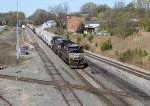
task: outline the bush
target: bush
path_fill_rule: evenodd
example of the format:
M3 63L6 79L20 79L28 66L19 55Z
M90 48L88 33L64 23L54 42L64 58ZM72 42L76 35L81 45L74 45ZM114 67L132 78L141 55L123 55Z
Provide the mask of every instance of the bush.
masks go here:
M87 34L84 33L83 36L84 38L87 37Z
M90 45L89 44L85 44L84 47L85 50L89 50L90 49Z
M108 40L107 40L101 44L101 50L103 51L107 50L111 50L112 48L112 44L110 39Z
M90 35L88 39L90 41L92 41L94 37L92 36L94 35Z
M77 29L78 34L79 33L83 33L85 29L85 26L82 22Z
M83 33L83 37L87 37L88 33L89 32L85 31Z
M80 34L77 38L77 42L80 43L81 42L81 38Z
M138 49L140 50L136 49L136 54L140 56L140 57L144 57L148 55L148 52L146 50Z
M149 64L150 62L150 55L148 58Z
M99 46L98 45L97 41L95 44L95 47Z
M69 40L70 40L70 37L72 33L71 32L67 32L66 35L66 39Z
M59 35L63 35L64 33L64 29L62 27L58 27L54 29L54 34Z

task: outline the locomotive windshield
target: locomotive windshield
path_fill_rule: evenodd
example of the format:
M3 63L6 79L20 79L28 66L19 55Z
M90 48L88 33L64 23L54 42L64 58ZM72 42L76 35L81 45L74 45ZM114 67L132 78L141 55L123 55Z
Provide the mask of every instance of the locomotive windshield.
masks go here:
M83 52L83 47L82 46L79 46L75 47L69 47L69 53L83 53L84 51Z

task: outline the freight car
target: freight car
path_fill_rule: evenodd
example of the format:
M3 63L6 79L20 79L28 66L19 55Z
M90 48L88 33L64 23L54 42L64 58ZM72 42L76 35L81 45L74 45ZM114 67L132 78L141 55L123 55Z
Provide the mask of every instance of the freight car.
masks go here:
M57 36L49 32L45 31L41 31L41 33L40 33L43 41L51 48L52 48L53 43L52 45L52 40L54 37L58 37Z

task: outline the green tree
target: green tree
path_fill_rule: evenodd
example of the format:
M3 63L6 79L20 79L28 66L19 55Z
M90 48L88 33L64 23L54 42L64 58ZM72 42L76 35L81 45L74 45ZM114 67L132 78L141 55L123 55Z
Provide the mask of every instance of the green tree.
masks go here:
M48 12L45 10L41 9L37 9L32 15L28 17L28 19L34 21L34 24L37 25L43 24L45 22L49 20L53 19L53 15L49 12Z
M69 11L69 7L67 3L62 3L60 4L59 4L53 7L49 7L49 12L53 14L54 18L55 22L56 20L57 26L63 27L66 27L66 20L65 22L66 18L66 14L67 15Z
M17 21L16 23L17 19L16 21L17 16L17 12L7 12L9 13L5 13L1 14L1 16L0 20L2 21L6 21L7 23L6 24L10 26L16 26ZM22 12L18 12L18 16L19 20L25 20L25 14Z

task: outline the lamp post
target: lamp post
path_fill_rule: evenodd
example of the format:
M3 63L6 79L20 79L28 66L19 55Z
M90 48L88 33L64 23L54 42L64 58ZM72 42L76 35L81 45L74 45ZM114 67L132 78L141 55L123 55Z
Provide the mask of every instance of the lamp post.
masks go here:
M19 36L18 31L19 33L18 28L18 0L17 1L17 18L16 29L16 33L17 37L16 38L17 42L16 46L17 54L17 61L19 58Z

